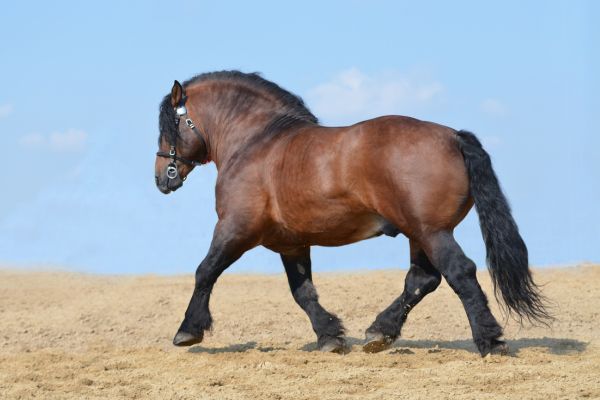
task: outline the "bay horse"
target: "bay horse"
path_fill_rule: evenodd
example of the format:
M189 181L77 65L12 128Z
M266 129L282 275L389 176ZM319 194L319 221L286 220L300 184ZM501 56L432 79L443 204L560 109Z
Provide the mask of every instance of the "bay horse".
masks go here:
M489 156L473 133L403 116L384 116L345 127L322 127L300 98L255 73L248 74L237 71L222 71L201 74L181 84L175 81L170 94L163 98L159 116L159 148L155 164L155 178L158 189L165 194L178 190L194 167L213 161L218 171L216 186L216 210L218 219L208 253L196 270L194 290L183 320L173 342L176 346L189 346L200 342L212 323L209 305L211 291L220 274L247 251L260 245L280 254L293 297L309 317L320 350L343 353L348 350L341 320L320 305L312 279L310 246L340 246L381 235L397 236L400 232L410 240L410 265L402 294L377 316L366 332L364 352L376 352L389 348L399 335L410 310L439 285L443 276L462 302L471 327L473 339L481 355L507 352L507 346L501 339L502 329L489 309L487 299L476 278L476 266L464 253L453 237L453 230L475 204L487 252L487 261L497 298L502 299L508 312L521 320L543 321L550 317L528 267L528 253L492 167Z

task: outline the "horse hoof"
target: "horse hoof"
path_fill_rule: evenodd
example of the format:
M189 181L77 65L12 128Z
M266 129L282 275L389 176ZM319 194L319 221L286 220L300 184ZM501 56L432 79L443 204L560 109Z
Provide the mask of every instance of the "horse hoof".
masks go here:
M498 340L494 340L494 343L490 351L490 354L495 355L500 355L504 356L509 354L509 348L505 341Z
M199 338L189 333L183 331L179 331L176 335L173 340L173 344L176 346L190 346L196 344L201 343L203 339L203 334L200 334Z
M349 352L349 349L344 338L340 337L331 337L322 337L318 342L318 349L323 352L330 352L338 354L345 354Z
M363 346L363 351L367 353L377 353L390 348L393 343L395 339L391 337L386 336L379 332L367 332L366 335L365 343Z

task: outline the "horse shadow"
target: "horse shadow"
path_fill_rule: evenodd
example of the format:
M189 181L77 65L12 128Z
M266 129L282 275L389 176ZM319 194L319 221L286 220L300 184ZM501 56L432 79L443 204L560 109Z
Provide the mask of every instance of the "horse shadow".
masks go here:
M511 356L517 355L521 350L529 348L545 348L547 352L556 355L567 355L585 352L589 343L573 339L563 338L554 338L544 337L542 338L525 338L510 340L506 340L509 347ZM415 354L409 349L435 349L462 350L477 354L479 353L472 340L468 339L444 341L445 340L416 340L398 339L390 348L393 354ZM189 348L188 353L203 354L242 353L252 350L255 350L266 353L279 350L290 350L286 347L260 346L254 341L244 343L233 344L221 347L207 347L198 345ZM309 352L318 351L316 342L312 342L304 345L298 350ZM348 346L361 346L364 342L362 339L351 337L346 338Z
M544 348L547 352L557 355L567 355L577 353L581 353L585 351L589 343L573 339L544 337L542 338L532 338L508 339L505 340L510 350L509 355L514 356L518 354L521 350L529 348ZM392 345L391 349L396 349L396 352L401 349L438 349L461 350L479 354L479 353L473 341L469 339L444 341L445 340L415 340L399 339ZM355 338L351 338L348 342L352 345L362 345L365 341Z
M221 347L214 347L194 346L189 348L188 351L190 353L213 354L232 353L242 353L246 352L250 350L256 350L262 352L271 352L277 350L285 350L285 347L260 346L254 341L238 344L232 344L227 346Z

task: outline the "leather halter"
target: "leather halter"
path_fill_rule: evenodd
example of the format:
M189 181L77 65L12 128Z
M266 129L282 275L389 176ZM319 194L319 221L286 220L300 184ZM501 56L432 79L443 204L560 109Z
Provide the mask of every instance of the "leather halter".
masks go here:
M177 167L177 161L192 166L199 166L205 164L210 161L208 146L201 133L188 115L184 102L186 100L182 100L182 103L175 108L176 113L177 115L174 122L178 130L181 118L185 118L186 125L193 131L202 143L206 152L205 158L200 162L184 158L176 155L176 142L170 146L169 152L158 151L156 154L157 156L171 159L171 162L168 164L166 174L169 179L175 179L179 175Z

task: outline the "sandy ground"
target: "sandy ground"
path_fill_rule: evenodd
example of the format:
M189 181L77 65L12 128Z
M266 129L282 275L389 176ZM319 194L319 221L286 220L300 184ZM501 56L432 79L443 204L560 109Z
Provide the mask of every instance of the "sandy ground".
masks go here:
M480 358L471 341L470 330L460 302L445 283L412 311L401 337L391 349L378 354L366 354L361 351L363 333L378 313L401 292L405 271L383 271L364 273L317 274L315 279L324 306L344 319L353 352L344 356L315 351L315 338L307 318L292 300L284 275L224 275L216 286L211 304L216 326L201 345L177 349L170 344L188 302L193 283L192 276L161 277L153 276L108 277L60 272L28 272L0 269L0 398L118 398L235 399L480 399L555 399L600 398L600 266L534 271L537 281L546 284L544 291L554 304L557 321L552 328L519 328L515 322L507 321L505 335L511 348L511 355ZM492 297L488 272L482 271L479 278L485 291ZM501 316L495 301L491 300L495 315Z

